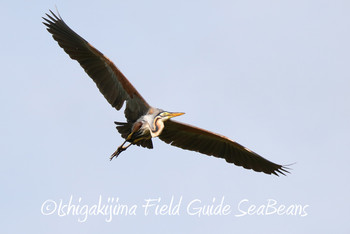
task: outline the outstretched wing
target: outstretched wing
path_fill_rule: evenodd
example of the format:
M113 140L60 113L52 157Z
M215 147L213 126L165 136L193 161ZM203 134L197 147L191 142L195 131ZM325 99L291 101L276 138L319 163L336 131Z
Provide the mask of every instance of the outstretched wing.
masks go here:
M192 126L171 120L169 120L164 122L165 126L159 138L165 142L172 145L183 149L190 150L213 156L220 158L224 158L227 162L232 163L238 166L242 166L247 169L252 169L258 172L263 172L267 174L273 174L278 175L278 173L285 175L286 171L288 174L287 168L281 165L276 164L262 157L254 152L235 142L223 136Z
M134 122L141 116L147 113L150 106L148 104L133 86L114 64L104 55L76 33L64 22L60 16L57 16L51 11L52 16L46 13L47 18L43 18L46 22L42 23L47 26L47 30L51 33L53 37L69 56L73 59L78 61L88 75L93 79L100 91L111 105L118 110L120 110L126 100L125 116L129 122Z

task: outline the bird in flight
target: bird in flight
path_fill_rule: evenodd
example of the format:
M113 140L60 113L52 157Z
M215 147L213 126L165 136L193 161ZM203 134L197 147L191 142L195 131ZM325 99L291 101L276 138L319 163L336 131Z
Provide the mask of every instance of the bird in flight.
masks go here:
M60 15L56 15L50 10L51 15L46 13L47 18L43 17L45 25L48 31L58 43L61 48L69 55L71 59L76 60L95 83L100 91L106 99L115 109L120 110L126 101L126 106L124 111L127 122L115 122L117 130L125 140L111 156L111 160L132 145L153 149L152 138L157 137L166 143L177 147L224 159L229 163L259 172L276 175L289 173L288 168L284 166L274 163L232 140L226 137L200 128L169 119L185 114L180 112L170 112L150 106L123 74L107 57L71 29L63 20Z

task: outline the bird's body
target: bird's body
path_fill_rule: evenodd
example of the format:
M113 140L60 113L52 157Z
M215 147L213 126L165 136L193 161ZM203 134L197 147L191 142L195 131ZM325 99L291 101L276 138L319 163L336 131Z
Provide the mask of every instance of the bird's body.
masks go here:
M272 162L262 157L254 152L224 136L186 124L171 120L171 118L184 114L180 112L169 112L150 106L121 72L110 60L67 26L60 16L59 17L50 11L52 15L47 14L48 19L44 18L47 29L58 43L72 59L77 60L87 73L93 80L106 99L115 109L120 110L125 102L126 104L125 112L126 122L116 122L118 131L125 140L123 144L112 154L111 159L118 155L132 145L153 149L152 138L158 137L163 141L177 147L224 159L228 162L249 169L259 172L278 175L288 172L284 166ZM123 145L129 141L129 145L125 146Z
M162 110L155 108L151 108L151 112L150 110L146 115L141 116L135 123L133 126L138 125L140 122L141 124L140 130L141 129L142 131L149 132L150 133L150 137L155 138L153 137L158 137L162 131L164 127L164 124L162 118L159 114L163 112Z
M159 136L162 132L164 128L164 122L171 118L184 114L179 112L171 113L164 111L160 109L151 107L147 113L143 115L132 124L116 122L118 130L126 140L124 142L110 157L111 160L118 155L123 151L133 144L147 144L148 148L153 148L152 140L151 139ZM128 146L124 147L125 142L131 142Z

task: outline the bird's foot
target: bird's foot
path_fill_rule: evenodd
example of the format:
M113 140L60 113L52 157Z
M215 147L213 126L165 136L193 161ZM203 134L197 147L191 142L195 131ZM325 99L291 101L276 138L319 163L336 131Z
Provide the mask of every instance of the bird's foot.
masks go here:
M110 156L110 160L111 160L115 157L119 157L117 156L122 152L126 150L126 147L120 146L119 146L117 150Z
M125 142L120 146L119 146L117 150L110 156L110 160L111 160L115 157L118 157L120 153L124 151L133 144L130 143L128 146L124 146Z

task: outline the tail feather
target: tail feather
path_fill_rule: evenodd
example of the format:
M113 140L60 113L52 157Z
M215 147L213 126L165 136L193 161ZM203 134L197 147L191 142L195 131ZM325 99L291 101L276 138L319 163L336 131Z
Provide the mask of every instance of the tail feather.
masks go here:
M132 123L130 123L116 122L116 121L114 122L117 126L116 127L118 131L125 140L130 133L131 133Z

